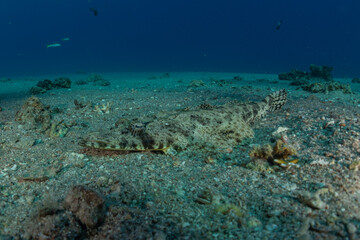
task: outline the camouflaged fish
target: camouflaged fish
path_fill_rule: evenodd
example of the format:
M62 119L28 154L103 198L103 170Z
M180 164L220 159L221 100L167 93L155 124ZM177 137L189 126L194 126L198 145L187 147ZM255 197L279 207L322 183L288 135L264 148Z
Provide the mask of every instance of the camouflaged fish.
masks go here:
M247 103L229 103L222 106L210 109L200 109L187 111L170 115L166 117L159 117L147 123L139 122L132 123L131 121L124 119L118 123L117 128L107 132L100 132L91 134L79 142L82 147L106 150L129 151L158 151L169 154L173 154L194 147L202 148L205 146L211 146L215 148L226 148L235 146L246 140L254 137L254 133L251 127L251 123L268 113L281 108L287 102L287 92L283 89L267 96L263 101Z

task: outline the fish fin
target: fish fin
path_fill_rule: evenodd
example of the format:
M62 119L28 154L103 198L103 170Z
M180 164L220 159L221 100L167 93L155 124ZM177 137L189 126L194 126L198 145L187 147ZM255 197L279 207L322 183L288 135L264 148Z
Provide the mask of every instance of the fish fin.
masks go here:
M273 111L280 109L287 101L287 93L285 89L283 89L276 92L272 93L265 98L264 101L265 102L268 104L268 111L272 112Z

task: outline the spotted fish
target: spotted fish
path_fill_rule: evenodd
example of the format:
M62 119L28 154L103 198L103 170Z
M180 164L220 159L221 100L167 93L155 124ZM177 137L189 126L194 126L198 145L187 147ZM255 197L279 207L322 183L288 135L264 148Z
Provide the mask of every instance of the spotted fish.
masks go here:
M267 96L263 101L248 103L229 103L222 106L210 109L204 109L192 110L174 114L164 117L157 118L145 124L132 124L127 120L124 121L114 130L106 132L99 132L90 134L80 141L81 146L88 148L123 151L158 151L169 154L175 154L176 152L183 151L192 147L203 148L207 146L211 146L217 148L228 148L240 144L245 140L255 137L251 125L255 120L259 119L268 113L279 109L287 102L287 92L283 89Z

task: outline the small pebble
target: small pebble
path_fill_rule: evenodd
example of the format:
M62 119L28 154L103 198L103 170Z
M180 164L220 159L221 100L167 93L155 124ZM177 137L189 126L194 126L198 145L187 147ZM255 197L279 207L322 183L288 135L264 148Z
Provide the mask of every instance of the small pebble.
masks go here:
M266 230L271 231L273 231L279 227L275 224L269 224L265 226Z
M355 234L357 230L356 226L352 223L348 223L346 227L347 227L347 230L349 234Z

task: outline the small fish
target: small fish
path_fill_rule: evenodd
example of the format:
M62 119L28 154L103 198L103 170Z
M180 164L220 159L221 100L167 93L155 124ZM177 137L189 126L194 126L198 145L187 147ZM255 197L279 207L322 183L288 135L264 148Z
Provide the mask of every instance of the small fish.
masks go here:
M71 39L67 37L65 38L60 39L63 41L69 41Z
M53 43L55 44L49 44L48 43L47 48L60 47L61 47L61 44L57 43Z
M277 25L276 28L276 30L279 30L283 22L284 21L280 20Z
M90 11L93 12L94 16L98 16L98 10L97 10L94 8L89 8Z

